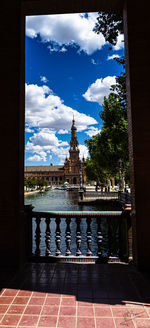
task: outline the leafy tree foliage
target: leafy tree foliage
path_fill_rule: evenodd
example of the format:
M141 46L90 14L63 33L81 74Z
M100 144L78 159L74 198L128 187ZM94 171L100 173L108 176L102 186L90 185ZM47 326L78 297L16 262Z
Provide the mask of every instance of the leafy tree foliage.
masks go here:
M102 182L106 181L109 178L116 175L118 171L118 162L121 157L122 160L124 173L127 169L128 163L128 138L127 125L126 112L122 110L121 103L117 99L115 94L111 93L108 98L104 98L103 110L101 110L99 114L103 121L103 126L101 132L95 136L90 139L85 141L89 150L90 158L87 162L87 177L92 167L90 176L94 179L99 180Z
M103 126L101 132L97 135L86 141L89 151L90 157L87 161L86 166L87 176L101 182L106 180L112 176L118 177L118 162L120 158L122 161L122 169L127 181L129 181L129 171L128 148L128 134L127 115L126 92L125 59L123 57L114 59L123 66L123 72L116 79L116 84L111 87L110 94L107 98L104 96L103 110L101 110L99 114L103 122ZM111 12L107 13L99 13L95 30L96 33L102 33L107 41L113 45L116 44L118 35L123 32L123 21L121 12Z
M116 45L117 41L117 38L120 33L122 34L123 32L123 22L122 11L113 11L109 12L100 12L98 13L97 22L94 30L97 34L102 33L105 38L106 41L113 45Z
M24 182L24 186L29 187L27 188L35 189L33 188L38 187L39 189L43 187L43 186L47 186L49 184L48 181L44 180L44 179L28 178L26 179L25 177Z

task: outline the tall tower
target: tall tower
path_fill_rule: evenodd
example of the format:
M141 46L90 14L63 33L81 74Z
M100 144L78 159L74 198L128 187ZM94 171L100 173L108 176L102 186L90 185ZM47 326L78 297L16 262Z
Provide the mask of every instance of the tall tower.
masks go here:
M73 117L71 129L71 136L69 154L69 158L68 160L67 156L64 164L64 173L66 181L67 181L71 184L80 184L80 174L81 164L82 166L82 173L83 183L86 183L85 163L84 157L81 162L79 158L79 152L77 136L76 134L77 130L75 123L74 117Z
M78 142L76 133L77 129L75 125L75 121L73 116L72 126L71 129L71 133L70 148L69 152L70 154L70 162L76 164L79 162L79 153Z

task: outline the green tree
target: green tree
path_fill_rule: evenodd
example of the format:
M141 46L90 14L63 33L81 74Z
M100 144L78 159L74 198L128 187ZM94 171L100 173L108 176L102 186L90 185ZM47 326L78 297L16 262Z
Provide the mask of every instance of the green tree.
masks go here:
M118 173L118 160L122 159L123 166L122 168L127 180L129 180L129 171L128 148L128 135L126 94L126 88L125 61L124 56L118 59L114 59L123 66L123 72L116 79L116 84L111 87L110 94L107 98L104 96L103 110L100 111L100 116L103 121L103 126L100 134L86 141L86 143L89 149L90 157L87 162L87 168L93 167L93 170L91 170L91 175L94 170L94 165L96 165L97 169L96 171L104 177L115 176L117 177ZM102 33L107 41L113 45L117 44L117 38L120 33L123 33L123 25L122 12L111 12L107 13L98 13L97 23L95 29L95 33ZM87 170L87 176L89 173L88 169Z
M117 99L115 94L111 93L108 98L104 98L103 110L100 111L100 116L103 121L103 126L100 133L88 140L85 140L89 150L90 158L87 163L87 168L90 165L96 168L96 172L100 180L106 180L110 177L116 175L118 171L118 161L121 157L123 164L123 170L126 171L128 164L128 138L127 127L126 112L123 111L120 103ZM93 171L93 179L94 177L94 168L91 172L91 175ZM88 168L87 170L87 176L89 173Z
M107 12L100 12L98 13L97 22L95 27L94 30L97 34L102 33L105 38L106 41L113 45L116 45L117 41L117 38L119 34L123 34L123 16L122 11L111 11Z

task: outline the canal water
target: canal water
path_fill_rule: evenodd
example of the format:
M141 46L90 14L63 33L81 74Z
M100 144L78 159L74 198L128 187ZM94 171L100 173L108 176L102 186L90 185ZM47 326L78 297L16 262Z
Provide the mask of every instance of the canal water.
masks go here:
M92 211L115 210L119 210L119 208L115 208L107 204L102 203L94 205L95 204L83 204L85 205L78 204L78 190L73 191L61 190L55 189L53 190L49 190L43 193L37 193L29 194L25 196L25 204L32 204L35 211ZM112 256L117 256L119 247L118 240L118 231L119 227L118 222L118 218L114 217L112 221L111 227L112 239ZM102 243L102 255L107 257L108 249L108 228L106 224L106 220L102 218L101 225L101 230L103 238ZM86 255L87 247L86 229L87 230L86 218L81 220L81 238L82 240L80 249L83 255ZM91 223L92 240L92 244L91 248L93 255L97 255L97 222L95 218L92 218ZM70 224L71 232L71 251L72 255L76 255L76 224L75 219L72 219ZM56 225L55 220L52 219L50 224L51 236L51 251L52 255L55 255L56 249L55 237ZM65 238L66 224L65 219L61 219L60 230L61 228L61 250L63 255L65 255L66 245ZM41 255L45 256L45 235L46 227L45 220L41 220L40 229L41 227L41 240L40 245ZM32 252L35 253L35 232L36 226L35 219L33 219L33 237L33 247Z

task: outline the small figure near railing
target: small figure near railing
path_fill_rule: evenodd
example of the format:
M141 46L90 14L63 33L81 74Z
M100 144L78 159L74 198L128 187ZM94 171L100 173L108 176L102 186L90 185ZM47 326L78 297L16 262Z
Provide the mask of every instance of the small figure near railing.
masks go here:
M32 211L26 210L27 239L26 237L27 245L27 256L38 259L45 258L51 260L58 259L83 258L92 258L98 261L107 261L113 257L126 260L128 259L128 227L129 225L127 221L130 219L130 215L124 215L124 212L120 211L106 211L102 212L100 211L82 212L78 211L74 212L40 212ZM123 236L126 236L126 240L123 240ZM93 221L95 229L93 232ZM97 245L93 247L93 242ZM74 245L72 244L74 238ZM63 249L62 246L62 241L63 243Z

